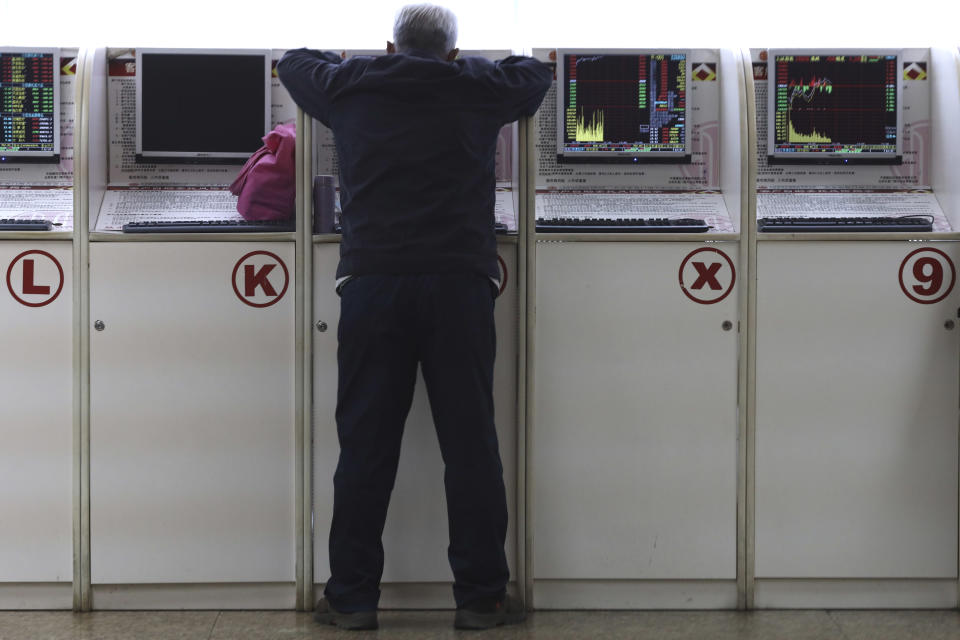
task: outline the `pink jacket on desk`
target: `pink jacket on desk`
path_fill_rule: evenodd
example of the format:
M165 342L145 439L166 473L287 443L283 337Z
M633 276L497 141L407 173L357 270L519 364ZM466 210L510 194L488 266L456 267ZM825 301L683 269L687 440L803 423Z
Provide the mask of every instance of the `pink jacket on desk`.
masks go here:
M246 220L283 220L293 217L295 206L295 155L296 133L294 123L278 125L262 139L265 146L257 150L245 164L237 178L229 187L231 193L238 196L237 210Z

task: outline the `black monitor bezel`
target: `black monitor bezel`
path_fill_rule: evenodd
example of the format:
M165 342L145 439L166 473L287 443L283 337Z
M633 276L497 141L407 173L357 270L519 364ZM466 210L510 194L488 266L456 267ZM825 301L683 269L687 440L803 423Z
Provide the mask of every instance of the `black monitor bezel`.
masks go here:
M61 120L62 114L60 69L61 65L61 49L57 47L14 47L0 47L0 53L11 53L18 54L27 53L48 54L52 55L54 66L54 105L55 116L53 120L54 127L53 142L53 150L49 151L19 150L6 150L0 149L0 164L12 164L16 163L31 164L59 164L61 157Z
M902 59L902 51L898 49L874 48L855 49L849 48L780 48L767 50L768 93L767 98L767 164L794 165L899 165L903 163L903 142L904 134ZM775 146L775 138L773 133L775 129L776 75L776 60L778 56L809 56L896 56L897 108L897 137L895 153L883 152L838 152L806 151L776 151Z
M565 164L688 164L692 162L690 115L692 114L690 84L692 76L692 50L683 48L642 49L578 48L557 48L556 53L556 150L558 163ZM564 115L565 105L564 100L567 70L564 57L571 54L580 55L588 54L605 55L670 55L683 54L685 58L685 72L687 85L684 118L684 151L676 152L653 151L647 152L588 151L578 152L567 151L565 147Z
M268 49L201 49L179 48L144 48L136 50L136 138L135 159L138 163L161 164L244 164L253 152L199 152L190 150L174 151L164 151L144 150L143 143L142 103L143 91L142 80L143 56L149 54L172 55L186 55L253 56L262 57L264 62L264 99L263 110L264 116L263 137L271 130L272 51Z

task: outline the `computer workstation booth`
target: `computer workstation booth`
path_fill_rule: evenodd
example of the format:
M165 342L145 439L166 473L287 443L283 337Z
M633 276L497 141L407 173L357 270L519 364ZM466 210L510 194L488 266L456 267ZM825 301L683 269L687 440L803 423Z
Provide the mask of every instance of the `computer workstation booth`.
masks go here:
M956 607L957 595L958 385L960 381L957 318L960 294L955 286L960 217L956 185L957 148L960 141L957 51L933 49L836 49L756 49L744 54L755 100L748 105L757 128L757 163L750 180L757 207L749 225L755 287L751 287L755 352L751 426L750 532L749 607Z
M531 227L530 352L527 518L530 572L528 603L537 608L735 608L743 602L742 551L738 542L743 423L742 414L745 342L740 330L745 311L742 222L748 209L743 177L748 159L744 85L740 51L709 49L538 49L533 55L556 67L555 82L536 116L528 171L535 176L525 210Z
M85 232L89 240L89 305L84 330L89 349L89 482L85 482L89 519L86 533L89 570L85 608L291 608L298 604L296 584L298 558L296 487L298 421L297 252L293 222L275 231L253 231L238 225L237 200L226 189L273 125L294 120L297 110L272 70L283 51L110 48L91 51L89 76L88 189ZM182 223L171 234L170 221ZM220 221L211 234L209 221Z
M385 557L381 603L383 608L453 608L452 575L447 557L448 536L442 460L422 376L418 375L414 399L406 422L402 452L383 537ZM496 220L498 224L498 252L501 270L501 291L495 306L497 349L494 376L495 418L504 470L509 517L506 551L511 573L511 589L523 584L520 532L522 518L518 505L519 404L521 400L521 343L524 279L518 232L519 181L518 124L510 124L501 129L496 155ZM340 304L335 288L335 274L339 259L339 238L332 221L316 228L313 238L312 268L312 340L313 376L313 434L312 484L314 521L313 538L313 576L317 598L329 573L328 536L333 504L333 475L340 455L334 414L337 385L337 332ZM309 175L337 175L337 159L330 130L312 121L313 170ZM511 55L510 51L471 50L460 55L480 55L495 61ZM380 55L383 51L347 50L343 55Z
M66 47L0 47L0 273L3 277L0 286L0 380L0 513L0 608L69 609L73 604L74 548L74 476L77 471L74 456L77 390L75 374L78 357L75 305L76 242L73 225L75 188L74 129L78 116L78 49Z

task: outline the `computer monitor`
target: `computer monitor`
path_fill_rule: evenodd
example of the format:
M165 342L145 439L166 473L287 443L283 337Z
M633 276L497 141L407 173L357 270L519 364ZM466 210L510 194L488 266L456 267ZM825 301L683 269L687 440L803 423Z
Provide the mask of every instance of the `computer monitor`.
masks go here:
M557 156L560 163L584 163L599 162L632 163L660 162L679 163L690 162L689 107L687 96L687 83L691 73L691 56L688 50L641 50L557 49Z
M271 92L271 55L269 50L138 49L136 53L136 158L138 162L208 163L231 164L242 163L262 145L262 137L270 130Z
M768 55L768 161L772 163L849 163L900 164L902 160L902 89L899 52L894 50L792 50L770 49Z
M59 162L60 148L60 107L59 48L20 48L6 47L0 49L0 162Z

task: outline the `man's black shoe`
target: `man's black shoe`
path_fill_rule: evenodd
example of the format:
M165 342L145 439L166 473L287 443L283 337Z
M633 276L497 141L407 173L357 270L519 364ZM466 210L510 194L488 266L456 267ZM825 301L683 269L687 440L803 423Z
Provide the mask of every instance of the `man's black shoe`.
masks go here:
M454 625L455 629L476 630L487 629L502 625L518 624L526 619L526 615L523 605L517 598L508 595L501 599L481 599L456 610Z
M330 605L326 598L321 598L314 609L313 620L318 623L331 625L348 630L372 630L378 628L377 614L376 610L355 612L339 612Z

